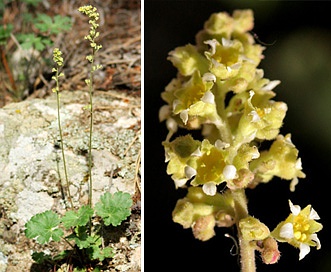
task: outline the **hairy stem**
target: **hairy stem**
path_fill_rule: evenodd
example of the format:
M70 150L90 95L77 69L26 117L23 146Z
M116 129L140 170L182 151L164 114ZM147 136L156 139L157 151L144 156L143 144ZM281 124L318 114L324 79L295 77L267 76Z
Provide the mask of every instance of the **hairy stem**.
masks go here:
M239 227L239 221L242 219L247 217L248 215L247 201L244 189L240 189L236 190L232 190L232 194L234 201L235 205L236 219L236 223L238 231L238 238L239 242L240 252L241 272L256 272L255 255L255 248L250 245L249 241L243 239L241 231Z

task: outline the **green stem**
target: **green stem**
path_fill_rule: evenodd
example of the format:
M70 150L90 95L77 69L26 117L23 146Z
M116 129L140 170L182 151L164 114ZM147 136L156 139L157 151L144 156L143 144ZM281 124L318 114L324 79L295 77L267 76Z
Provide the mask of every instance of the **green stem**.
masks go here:
M60 116L60 106L59 87L58 77L59 78L58 70L57 68L56 75L56 88L57 106L58 124L60 138L61 146L62 157L64 170L65 177L67 190L68 195L68 199L72 208L73 208L73 204L69 186L70 186L67 172L66 161L64 153L64 148L61 123Z
M93 188L92 169L92 145L93 125L93 75L94 71L93 66L94 68L94 61L95 51L96 50L92 49L91 70L90 69L89 81L89 85L88 83L89 89L89 101L90 121L89 141L88 146L88 162L89 182L89 190L88 194L89 194L88 200L88 204L92 209L92 196L93 196L92 192ZM92 231L92 219L90 216L89 221L89 235L91 235Z
M244 189L240 189L236 190L232 190L232 194L234 201L236 217L236 223L238 231L238 236L240 251L241 272L256 272L255 255L255 248L250 245L249 241L244 240L241 232L239 226L239 221L242 219L247 217L248 215L247 201Z
M93 186L92 173L92 144L93 124L93 76L94 56L94 51L93 49L92 56L91 65L91 69L89 77L89 100L90 120L89 139L88 150L88 154L89 182L89 192L88 203L91 208L92 206L92 190Z
M225 102L226 90L220 82L216 82L216 88L215 101L217 101L216 106L217 113L220 119L218 124L215 124L220 133L221 137L222 137L222 141L226 142L230 144L232 143L232 137L230 128L228 122L225 110Z

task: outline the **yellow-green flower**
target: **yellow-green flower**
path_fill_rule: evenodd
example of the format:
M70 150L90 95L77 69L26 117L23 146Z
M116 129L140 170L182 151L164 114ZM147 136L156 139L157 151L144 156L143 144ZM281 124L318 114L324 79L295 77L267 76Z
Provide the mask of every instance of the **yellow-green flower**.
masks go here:
M195 156L187 162L186 173L190 173L190 177L194 177L190 185L196 186L201 185L204 192L208 195L216 195L216 185L233 179L237 177L237 171L236 167L227 161L228 151L226 148L217 147L217 143L214 145L210 143L207 139L203 139L199 152L195 152Z
M214 83L211 81L213 77L209 74L201 77L199 72L197 71L193 73L191 78L180 86L180 88L173 90L173 95L174 97L172 105L173 114L179 116L183 124L189 127L193 127L197 128L204 122L215 122L219 118L217 114L214 94L212 93L211 89Z
M201 187L189 187L186 197L178 200L172 214L173 221L182 225L186 229L191 227L195 238L204 241L208 240L215 235L214 228L215 226L220 227L230 227L235 223L234 218L234 202L231 193L227 191L223 193L217 193L213 196L209 196L204 193Z
M60 48L54 48L53 53L53 60L58 66L62 66L63 65L63 61L62 52L58 49Z
M301 159L297 157L299 152L291 140L291 134L287 134L286 136L278 135L276 139L272 144L269 150L260 152L260 157L250 163L250 168L255 174L255 182L268 182L275 176L288 180L292 180L290 187L291 191L294 191L293 183L297 183L299 178L305 178L305 174L302 172L302 168Z
M241 43L237 40L228 40L223 37L220 44L216 39L210 40L204 42L210 46L210 50L205 52L207 59L210 60L210 72L214 74L214 75L222 80L225 80L229 78L237 75L242 63L243 57L243 47Z
M315 221L320 219L320 218L316 211L309 204L302 211L300 205L293 205L289 199L289 204L291 212L287 219L279 224L271 234L274 238L280 242L286 242L290 244L295 247L300 249L299 260L303 259L310 251L311 246L320 249L321 245L316 233L320 231L324 227L319 223Z
M204 73L208 71L208 61L205 57L205 56L201 54L197 51L196 47L190 44L187 45L182 47L178 47L174 50L169 52L169 54L168 61L169 59L176 68L177 68L181 75L186 76L190 76L196 71L200 71L200 73Z
M187 170L187 162L192 154L197 150L200 145L199 141L193 139L191 135L187 135L185 136L177 137L174 141L170 142L165 142L163 143L165 150L165 154L166 162L168 162L167 169L167 174L171 175L171 176L175 183L176 188L184 186L188 180L189 180L190 176Z

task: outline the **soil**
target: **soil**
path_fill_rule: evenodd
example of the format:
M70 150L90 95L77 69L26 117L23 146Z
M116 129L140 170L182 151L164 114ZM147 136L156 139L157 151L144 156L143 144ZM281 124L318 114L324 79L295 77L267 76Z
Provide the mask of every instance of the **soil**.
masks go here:
M99 41L103 47L98 53L96 61L104 67L95 76L95 90L120 96L121 93L140 104L141 88L141 9L139 0L116 0L90 1L45 0L35 7L28 6L20 1L13 1L4 8L3 24L14 24L14 34L23 31L22 24L23 13L37 14L44 13L50 16L60 15L72 17L73 23L71 30L52 37L54 45L42 51L38 56L33 68L29 70L28 80L23 82L17 79L16 75L20 66L15 61L13 55L23 58L19 53L15 36L10 38L5 46L1 47L2 61L8 61L11 72L5 69L4 65L0 66L0 79L2 83L0 89L0 107L16 102L37 98L43 99L53 94L51 90L55 84L51 77L52 51L54 47L60 48L64 57L64 71L65 76L60 83L62 88L69 91L86 90L85 80L88 76L89 66L85 58L90 52L89 42L83 39L88 34L89 26L87 18L76 11L80 6L91 4L97 7L100 14ZM84 270L78 271L141 271L140 251L141 247L140 172L137 176L137 189L134 196L131 216L118 227L108 227L105 231L108 235L107 239L109 246L113 248L115 256L100 263L87 263ZM50 243L45 246L41 246L26 238L23 232L15 230L15 224L8 219L5 211L0 210L0 225L5 227L0 236L1 245L10 244L12 248L11 255L6 259L7 267L5 271L9 272L20 271L74 271L75 263L69 259L61 263L37 265L31 258L31 251L47 250L51 254L55 254L67 248L66 243ZM141 168L139 160L136 168ZM36 28L32 30L38 34Z

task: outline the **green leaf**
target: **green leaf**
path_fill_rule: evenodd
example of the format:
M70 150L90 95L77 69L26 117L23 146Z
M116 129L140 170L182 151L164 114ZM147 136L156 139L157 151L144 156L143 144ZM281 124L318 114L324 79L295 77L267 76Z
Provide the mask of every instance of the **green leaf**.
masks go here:
M35 23L34 22L35 27L39 29L42 33L43 32L51 34L58 34L62 32L63 31L67 31L71 29L72 25L72 23L70 17L63 16L57 15L53 17L53 18L45 14L41 14L39 13L34 21Z
M13 29L13 25L11 24L7 24L6 26L2 25L0 25L0 45L5 45L7 42L7 40L10 36Z
M25 230L25 235L31 239L36 238L38 243L43 244L48 243L51 239L55 241L59 241L64 234L62 229L59 229L60 220L58 216L55 212L50 210L34 215L25 225L26 229Z
M43 253L45 252L33 252L32 254L32 258L37 264L41 264L47 261L49 261L53 258L48 254Z
M18 39L21 43L21 47L24 49L28 49L33 48L39 51L41 51L48 45L52 44L52 41L47 38L40 37L36 36L32 33L28 33L30 34L21 34L17 36Z
M130 194L119 191L112 195L111 193L107 192L100 197L100 201L95 205L95 209L97 214L102 217L106 226L111 225L116 226L120 225L122 221L126 219L131 213L132 200Z
M83 226L87 224L89 220L89 218L93 215L93 211L94 212L92 208L86 205L83 205L77 212L73 211L67 211L63 217L62 220L62 222L65 228L67 229L71 227L78 226Z
M38 4L39 3L43 1L41 0L24 0L21 2L24 2L28 4L32 5L36 7Z
M102 262L105 258L110 258L114 256L113 251L112 253L113 249L109 247L106 247L102 248L99 246L92 246L89 250L89 254L91 259L94 260L98 260Z
M74 240L79 249L88 248L89 248L95 245L101 245L101 243L100 236L95 234L92 236L88 235L88 230L87 226L77 226L75 229L75 233L73 233L66 237L69 240Z

